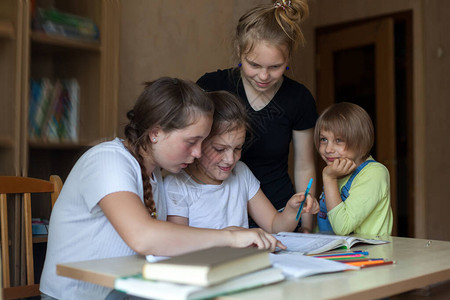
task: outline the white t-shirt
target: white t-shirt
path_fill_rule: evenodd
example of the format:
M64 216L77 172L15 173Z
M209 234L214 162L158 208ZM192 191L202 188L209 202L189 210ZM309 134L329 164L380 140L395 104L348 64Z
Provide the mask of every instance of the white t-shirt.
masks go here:
M230 226L239 226L248 228L248 222L247 205L249 200L254 197L260 187L260 183L246 165L242 162L238 161L231 175L220 185L206 185L196 183L187 173L183 171L178 174L171 174L166 176L164 180L167 201L168 215L174 215L189 218L189 226L203 228L221 229Z
M137 161L124 146L121 140L117 138L112 141L102 143L92 148L82 155L71 171L53 208L50 220L46 257L40 283L41 292L58 299L104 299L111 290L97 285L56 275L56 264L63 263L132 255L136 254L122 239L106 217L98 204L100 200L109 194L121 191L133 192L143 199L143 187L140 167ZM154 200L156 204L158 219L166 221L167 211L164 198L162 177L159 169L155 169L151 181Z

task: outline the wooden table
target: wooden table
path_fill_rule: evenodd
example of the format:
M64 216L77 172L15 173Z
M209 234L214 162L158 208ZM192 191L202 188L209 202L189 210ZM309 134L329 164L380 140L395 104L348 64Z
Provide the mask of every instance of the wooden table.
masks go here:
M298 299L348 299L382 298L427 286L439 282L450 280L450 242L431 240L394 237L386 237L392 243L380 245L366 245L354 246L351 250L364 250L369 252L369 256L395 260L396 264L369 268L353 271L330 274L325 274L291 280L268 286L221 297L220 299L246 299L250 300L257 299L283 300ZM119 276L129 275L140 272L145 259L142 255L63 264L57 266L57 271L59 275L90 282L112 288L114 287L114 279Z

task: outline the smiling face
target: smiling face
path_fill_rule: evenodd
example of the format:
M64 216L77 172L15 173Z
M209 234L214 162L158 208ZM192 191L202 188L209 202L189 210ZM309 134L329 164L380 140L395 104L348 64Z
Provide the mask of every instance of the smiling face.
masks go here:
M339 136L335 136L334 132L324 130L320 130L319 139L319 153L324 161L329 165L333 163L334 160L342 158L347 158L352 160L358 165L362 163L362 158L360 154L356 151L347 148L346 142L343 138Z
M200 115L194 123L182 129L172 131L168 133L161 130L157 130L150 133L150 139L152 142L152 162L153 164L173 173L177 173L183 168L185 168L197 158L201 158L201 146L203 141L208 135L210 131L212 123L212 115Z
M244 80L246 80L255 91L260 92L266 92L271 91L282 78L288 63L288 51L286 46L274 46L265 42L257 43L251 52L242 54L241 57L241 74Z
M203 143L202 150L202 157L198 159L197 170L193 170L195 176L203 182L209 184L221 184L223 180L227 179L230 175L237 162L240 159L243 145L244 144L246 131L244 127L239 127L231 131L227 131L219 135L209 138Z

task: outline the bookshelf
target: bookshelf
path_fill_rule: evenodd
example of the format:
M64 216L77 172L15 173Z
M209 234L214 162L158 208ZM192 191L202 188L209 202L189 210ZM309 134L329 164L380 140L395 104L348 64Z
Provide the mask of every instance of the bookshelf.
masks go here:
M21 88L22 48L21 44L22 40L22 28L21 19L22 3L10 0L10 1L0 1L0 91L0 102L1 106L0 113L0 175L19 175L20 171L20 122Z
M87 18L93 21L99 29L100 35L99 41L89 41L57 35L50 35L34 30L29 30L26 48L29 52L27 56L29 60L27 82L27 95L29 90L29 78L74 79L79 83L79 112L78 141L56 142L29 138L29 127L23 128L22 136L26 137L23 142L26 146L23 151L23 173L33 177L47 178L53 173L60 175L64 181L77 158L87 149L100 141L112 138L116 135L117 111L119 24L119 15L120 5L118 0L82 0L52 0L38 0L30 2L30 9L26 10L29 14L32 9L53 7L63 12ZM25 101L22 118L26 121L28 110L28 101ZM31 15L24 19L30 23ZM32 24L28 23L26 27L30 29Z
M119 79L119 60L120 0L0 0L0 7L0 111L0 175L20 175L48 179L51 174L58 174L64 182L74 163L88 148L102 141L116 137L118 85ZM75 79L79 86L78 139L69 141L49 141L44 138L32 138L29 133L29 122L30 80L42 78L57 79ZM56 35L50 35L32 28L32 17L37 8L49 8L53 7L60 11L89 19L95 23L99 31L100 40L89 40ZM49 201L38 201L32 203L32 216L49 219L51 208ZM13 230L20 227L20 204L15 202L9 213L15 214L14 223L9 226ZM16 252L21 239L16 234L10 251ZM18 261L19 252L9 256ZM46 241L40 238L35 240L36 245ZM20 274L12 277L19 281Z
M0 87L1 91L0 100L0 175L20 175L46 178L57 171L64 180L79 154L96 143L114 137L117 119L118 71L118 59L120 15L120 0L1 0L0 5ZM44 77L54 79L74 78L80 85L78 140L69 142L49 142L44 139L38 140L29 138L28 118L30 83L31 78L39 79ZM75 38L47 34L31 28L32 11L39 7L54 7L61 11L88 18L94 21L99 29L100 41L88 41ZM32 165L34 161L39 161L39 168Z

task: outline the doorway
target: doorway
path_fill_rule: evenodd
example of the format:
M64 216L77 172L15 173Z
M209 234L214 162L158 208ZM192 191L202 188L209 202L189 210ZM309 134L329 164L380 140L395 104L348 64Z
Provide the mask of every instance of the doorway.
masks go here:
M368 112L372 119L375 130L375 142L371 152L375 159L385 165L389 169L391 188L391 204L394 216L393 235L413 237L414 233L413 196L413 163L411 123L412 117L412 75L411 11L372 19L318 28L316 32L317 66L317 106L320 113L331 104L344 101L358 104ZM325 163L318 161L318 170L322 170Z

